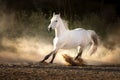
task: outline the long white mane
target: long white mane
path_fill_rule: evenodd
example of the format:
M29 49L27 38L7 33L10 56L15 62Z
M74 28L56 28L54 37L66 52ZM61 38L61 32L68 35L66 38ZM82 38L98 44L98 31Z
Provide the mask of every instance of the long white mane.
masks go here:
M67 21L63 19L62 20L66 29L68 30L69 29L68 26L68 21Z

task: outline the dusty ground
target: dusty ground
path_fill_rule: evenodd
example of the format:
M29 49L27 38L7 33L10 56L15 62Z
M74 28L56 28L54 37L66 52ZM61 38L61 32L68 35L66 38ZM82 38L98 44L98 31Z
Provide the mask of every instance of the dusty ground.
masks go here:
M66 66L55 64L46 64L48 63L40 64L26 64L28 63L21 64L17 64L13 63L15 64L0 64L0 80L120 80L120 66L114 66L116 65L108 66Z

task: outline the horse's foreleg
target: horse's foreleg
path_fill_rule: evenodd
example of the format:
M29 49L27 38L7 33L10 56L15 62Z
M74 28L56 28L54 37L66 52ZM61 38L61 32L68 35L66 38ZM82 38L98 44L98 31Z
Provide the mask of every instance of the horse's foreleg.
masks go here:
M56 52L54 51L52 51L52 52L45 56L43 60L40 62L42 63L46 60L53 54Z
M54 59L56 55L56 53L54 53L52 58L50 62L51 63L53 63Z

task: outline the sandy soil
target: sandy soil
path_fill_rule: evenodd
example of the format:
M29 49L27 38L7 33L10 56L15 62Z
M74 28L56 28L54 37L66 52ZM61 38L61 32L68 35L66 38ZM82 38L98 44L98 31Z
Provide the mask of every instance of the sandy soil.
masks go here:
M110 65L112 66L66 66L55 64L39 63L41 64L31 64L25 63L21 64L21 63L19 64L16 63L12 64L0 64L0 80L120 80L120 66Z

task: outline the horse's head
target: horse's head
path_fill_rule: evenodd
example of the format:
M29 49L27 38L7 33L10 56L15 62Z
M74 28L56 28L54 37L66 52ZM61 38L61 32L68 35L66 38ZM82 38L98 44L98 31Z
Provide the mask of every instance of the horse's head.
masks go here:
M50 23L48 27L48 31L52 32L51 31L51 30L56 28L59 24L58 24L60 16L60 14L57 14L53 13L53 16Z

